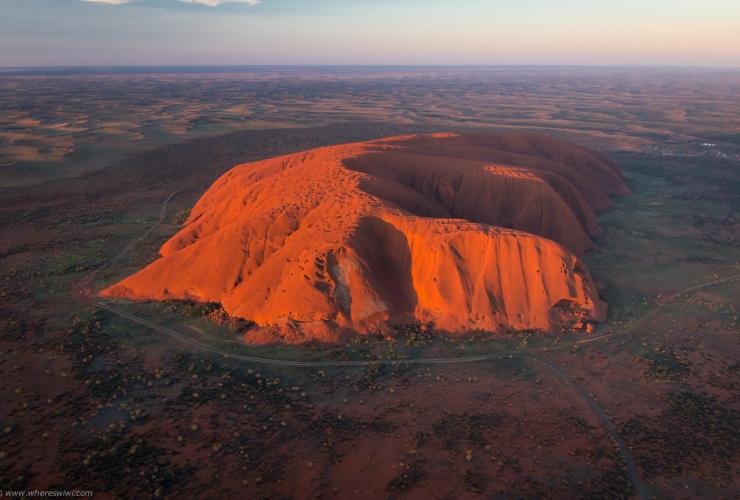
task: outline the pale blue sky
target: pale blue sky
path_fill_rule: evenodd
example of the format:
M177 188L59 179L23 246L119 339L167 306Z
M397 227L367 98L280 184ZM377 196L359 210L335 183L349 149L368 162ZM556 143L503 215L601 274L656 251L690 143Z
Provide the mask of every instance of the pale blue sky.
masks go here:
M301 64L643 64L740 66L740 2L729 0L589 0L263 0L251 6L252 0L105 0L0 0L0 66L66 65Z

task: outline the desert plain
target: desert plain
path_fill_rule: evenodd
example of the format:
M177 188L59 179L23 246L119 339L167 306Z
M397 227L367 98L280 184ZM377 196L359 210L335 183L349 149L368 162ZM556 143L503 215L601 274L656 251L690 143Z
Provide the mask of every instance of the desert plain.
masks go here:
M178 497L196 490L214 498L234 493L256 498L352 496L360 498L687 497L733 498L738 494L740 427L739 387L740 227L740 72L670 68L254 68L7 72L0 77L0 357L0 481L5 489L90 489L100 496ZM218 304L178 300L140 302L101 297L88 292L113 285L157 259L160 246L180 230L194 204L217 178L235 165L315 148L409 134L543 133L604 153L621 167L629 193L612 197L612 206L596 215L602 231L582 258L609 312L592 333L572 328L447 335L424 323L395 324L337 342L245 343L249 322L228 317Z

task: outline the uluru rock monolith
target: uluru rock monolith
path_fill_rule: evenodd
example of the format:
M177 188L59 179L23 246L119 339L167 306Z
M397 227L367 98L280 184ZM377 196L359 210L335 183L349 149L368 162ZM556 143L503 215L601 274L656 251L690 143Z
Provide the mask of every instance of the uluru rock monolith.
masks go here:
M564 305L587 320L602 320L605 308L588 273L578 257L593 248L592 238L601 232L594 214L610 205L609 195L628 193L618 166L601 154L552 137L534 134L497 134L475 135L447 133L406 136L323 148L236 166L219 178L197 202L183 228L161 247L161 257L135 274L102 291L102 295L141 300L182 299L221 303L227 313L285 333L281 339L296 342L314 339L333 340L342 332L368 333L383 323L433 322L436 329L448 332L549 329L554 309Z

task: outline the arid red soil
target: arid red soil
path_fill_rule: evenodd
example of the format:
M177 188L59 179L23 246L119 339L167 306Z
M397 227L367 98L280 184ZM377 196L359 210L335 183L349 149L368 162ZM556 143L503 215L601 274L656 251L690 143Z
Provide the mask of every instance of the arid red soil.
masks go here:
M590 321L602 319L605 308L586 269L577 257L594 247L591 238L600 232L593 213L609 206L609 194L627 194L619 167L598 153L552 137L529 134L463 135L452 133L408 136L323 148L236 166L215 182L194 207L182 230L161 247L162 257L139 272L102 291L102 295L139 299L182 299L221 303L229 314L274 327L261 332L293 343L311 339L332 340L345 330L368 332L383 323L430 322L443 331L548 329L553 323L553 307L564 305Z

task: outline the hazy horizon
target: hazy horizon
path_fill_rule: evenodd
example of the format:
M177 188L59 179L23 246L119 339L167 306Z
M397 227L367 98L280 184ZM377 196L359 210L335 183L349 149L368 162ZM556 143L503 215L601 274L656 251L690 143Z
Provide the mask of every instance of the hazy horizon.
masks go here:
M617 5L601 1L568 0L554 4L543 0L490 2L483 0L378 0L371 2L265 0L4 0L0 5L0 67L201 66L287 66L424 66L477 65L738 67L740 59L740 4L726 0L709 0L703 3L660 0L648 3L628 0Z
M426 64L422 65L404 64L235 64L229 65L185 64L111 65L63 65L59 66L37 65L0 66L0 76L20 76L34 74L84 74L141 73L231 73L290 70L354 70L372 72L388 71L392 72L415 71L421 72L437 70L507 70L544 70L553 69L576 70L609 70L670 72L675 71L726 72L734 73L740 71L740 65L717 65L713 66L656 64L530 64Z

